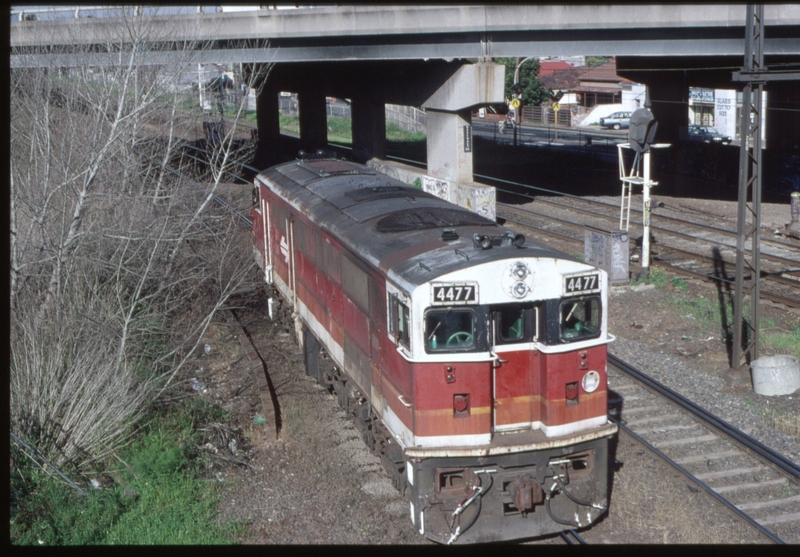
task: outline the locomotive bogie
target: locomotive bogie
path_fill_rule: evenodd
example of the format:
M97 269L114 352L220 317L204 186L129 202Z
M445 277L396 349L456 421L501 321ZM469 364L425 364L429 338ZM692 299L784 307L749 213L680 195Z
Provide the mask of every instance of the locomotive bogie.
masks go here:
M523 246L524 239L489 221L351 162L323 160L289 163L257 176L258 204L253 213L254 249L264 276L293 308L299 340L305 355L307 373L336 396L411 507L411 517L421 534L444 543L502 540L530 537L592 523L606 507L607 441L617 430L607 419L606 345L609 341L606 311L607 273L543 246Z

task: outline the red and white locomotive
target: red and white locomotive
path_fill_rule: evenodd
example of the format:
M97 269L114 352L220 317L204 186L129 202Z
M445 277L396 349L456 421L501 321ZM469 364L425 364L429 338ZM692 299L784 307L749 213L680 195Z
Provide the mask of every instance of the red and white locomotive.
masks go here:
M252 218L255 256L267 279L292 306L308 374L330 388L353 418L369 447L381 457L395 484L410 504L411 519L420 534L442 543L470 543L528 538L592 524L607 508L608 442L618 429L607 420L607 273L543 245L525 245L525 239L487 219L356 163L317 156L279 165L256 176L257 202Z

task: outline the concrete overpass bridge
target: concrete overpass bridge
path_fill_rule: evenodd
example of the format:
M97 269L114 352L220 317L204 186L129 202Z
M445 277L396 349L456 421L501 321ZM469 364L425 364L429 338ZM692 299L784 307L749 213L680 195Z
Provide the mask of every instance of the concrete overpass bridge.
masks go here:
M275 64L258 96L259 152L265 155L278 139L278 91L297 91L301 105L301 144L308 149L326 144L325 96L352 98L354 155L355 159L385 158L384 103L420 106L428 111L428 174L438 178L463 183L472 182L472 153L465 148L471 111L481 105L503 101L503 67L490 63L496 57L595 55L617 56L618 75L649 86L655 118L660 121L658 141L677 142L679 126L687 122L689 87L741 89L743 84L732 81L732 73L743 67L746 5L593 5L341 6L300 9L148 16L147 47L136 63L166 65L190 53L191 63L240 62L255 70L265 64ZM97 18L15 22L11 24L11 67L93 65L114 64L114 45L108 41L108 20ZM800 64L800 5L769 5L764 10L764 55L767 68ZM767 81L768 98L767 145L771 149L788 151L800 142L800 88L792 81Z

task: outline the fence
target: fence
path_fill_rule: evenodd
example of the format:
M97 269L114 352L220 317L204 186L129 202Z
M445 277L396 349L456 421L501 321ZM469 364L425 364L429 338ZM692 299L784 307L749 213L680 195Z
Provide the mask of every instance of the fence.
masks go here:
M398 105L391 105L387 104L385 107L385 113L386 121L395 122L399 128L407 131L420 132L425 133L426 129L426 114L421 110L414 107ZM326 105L326 112L328 116L351 119L351 106L331 103ZM280 113L288 115L298 115L298 110L297 102L292 98L283 96L280 100Z
M521 118L523 123L527 123L547 125L555 126L556 113L558 116L558 126L568 128L572 127L578 122L573 122L573 117L577 115L577 111L573 112L572 108L566 106L557 112L548 107L536 106L524 106L522 109Z
M398 105L390 105L386 104L386 120L395 122L400 128L406 131L419 132L426 133L426 113L414 107Z

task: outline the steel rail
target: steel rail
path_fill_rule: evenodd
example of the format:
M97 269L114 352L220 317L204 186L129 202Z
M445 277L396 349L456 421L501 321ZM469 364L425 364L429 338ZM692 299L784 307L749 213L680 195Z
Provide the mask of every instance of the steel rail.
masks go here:
M730 235L735 237L737 233L734 231L705 224L681 219L676 217L658 214L651 212L651 219L657 218L680 225L687 225L713 232ZM791 249L799 249L797 244L771 238L766 238L765 241L778 246ZM584 198L579 198L583 201L589 204L599 205L618 212L619 207L602 201L594 200L588 200ZM582 210L553 200L546 199L536 198L537 201L569 209ZM612 216L607 215L604 217L613 220L618 220L618 215ZM640 214L644 213L641 209L632 208L631 211Z
M776 536L757 522L751 517L739 509L729 501L717 493L710 487L700 480L679 464L674 461L661 451L650 443L627 427L624 422L612 416L608 416L610 420L617 424L620 429L631 437L640 444L652 452L714 498L716 500L771 540L777 544L785 545L785 542Z
M579 535L575 529L568 530L559 532L559 534L564 541L569 545L574 545L578 544L583 545L587 545L587 542Z
M666 228L651 225L651 230L655 230L694 241L697 241L697 237L689 234ZM607 220L618 221L618 216L613 216L605 215L586 209L575 207L566 207L573 210L595 217L599 217ZM762 259L768 259L772 261L792 265L797 265L798 261L766 253L761 253ZM736 246L708 239L703 239L703 242L731 249L735 249ZM565 205L537 198L538 202L548 203L563 207ZM518 209L522 211L529 211L534 214L545 217L546 215L526 209ZM683 224L694 224L687 221Z
M780 283L795 288L800 288L800 281L781 276L782 271L766 271L762 270L760 274L762 279L763 278L776 283ZM661 248L678 254L694 258L700 259L706 262L717 263L715 259L706 255L691 252L675 247L661 244ZM713 278L717 280L725 282L727 280L709 275L709 278ZM662 258L652 257L657 261L668 264ZM724 264L733 266L736 264L727 261L721 260ZM729 282L734 283L731 279ZM796 303L800 304L800 300Z
M724 283L731 285L735 281L728 279L724 279L711 275L701 273L673 265L660 260L657 260L660 265L665 267L678 274L710 282L714 281ZM760 297L762 300L766 300L792 308L800 308L800 301L794 299L771 293L761 290Z
M730 283L734 282L713 275L700 273L679 267L654 257L662 265L678 273L703 280ZM552 231L527 223L503 216L506 220L547 234L578 243L582 244L583 240ZM762 299L785 305L789 307L800 307L800 301L777 294L762 291L760 293ZM771 281L780 282L795 287L800 286L796 281L765 272L761 272L764 277ZM573 222L557 217L514 208L525 213L532 214L571 226L577 226ZM663 248L683 253L692 257L707 258L705 255L688 252L667 246Z
M800 483L800 466L781 454L775 451L721 419L674 391L609 353L608 362L657 393L689 412L727 437L736 441L747 449L780 469L796 483Z

